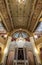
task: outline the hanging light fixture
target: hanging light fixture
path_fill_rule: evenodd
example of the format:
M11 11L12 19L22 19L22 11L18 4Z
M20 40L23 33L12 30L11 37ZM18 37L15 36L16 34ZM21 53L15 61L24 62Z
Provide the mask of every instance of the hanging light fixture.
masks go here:
M19 4L25 4L26 0L17 0Z

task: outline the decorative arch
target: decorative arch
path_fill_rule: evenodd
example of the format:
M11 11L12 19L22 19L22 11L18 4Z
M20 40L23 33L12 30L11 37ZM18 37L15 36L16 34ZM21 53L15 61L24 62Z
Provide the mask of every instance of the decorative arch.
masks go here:
M16 29L10 33L11 38L12 36L12 41L16 40L18 38L22 37L28 41L30 41L30 37L33 35L29 34L31 33L24 29ZM17 35L17 33L18 33L18 34ZM15 36L15 34L16 34L16 35Z
M42 43L39 43L37 47L38 49L42 48Z
M24 29L17 29L13 30L10 34L11 37L15 32L20 32L18 31L23 32L25 32L30 36L28 37L33 36L32 33L31 34L28 30Z

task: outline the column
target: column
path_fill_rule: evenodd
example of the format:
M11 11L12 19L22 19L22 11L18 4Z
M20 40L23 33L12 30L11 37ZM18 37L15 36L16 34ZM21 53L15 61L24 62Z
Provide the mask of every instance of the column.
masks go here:
M8 37L7 44L6 42L6 47L4 51L4 54L2 60L3 65L5 64L8 53L9 48L11 41L11 37Z
M32 44L33 51L34 55L36 58L34 59L36 59L39 64L40 62L40 60L37 49L36 50L35 42L33 38L34 37L30 37L30 40Z

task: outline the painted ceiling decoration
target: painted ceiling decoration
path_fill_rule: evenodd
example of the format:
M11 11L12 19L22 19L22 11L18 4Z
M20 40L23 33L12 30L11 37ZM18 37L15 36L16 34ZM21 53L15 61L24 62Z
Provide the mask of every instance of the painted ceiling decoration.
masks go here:
M34 31L36 26L37 26L39 20L42 14L42 0L0 0L0 13L2 14L3 22L6 27L6 30L9 31L9 32L14 30L15 29L19 29L20 28L30 30L28 31L33 32Z

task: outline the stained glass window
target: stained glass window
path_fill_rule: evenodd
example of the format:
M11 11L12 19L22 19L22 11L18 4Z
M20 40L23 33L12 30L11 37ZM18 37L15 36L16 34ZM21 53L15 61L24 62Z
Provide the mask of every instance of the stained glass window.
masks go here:
M6 33L6 30L4 28L2 23L0 21L0 33Z
M25 32L15 32L12 36L14 37L12 38L17 38L21 37L26 38L28 37L28 34Z
M42 32L42 23L41 21L36 30L36 31L41 32Z

